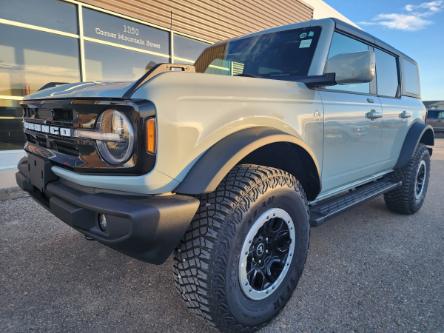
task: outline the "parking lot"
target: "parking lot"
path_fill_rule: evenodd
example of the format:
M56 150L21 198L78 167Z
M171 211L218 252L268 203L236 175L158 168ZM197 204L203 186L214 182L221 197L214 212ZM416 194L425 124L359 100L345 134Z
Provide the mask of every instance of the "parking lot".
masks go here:
M305 271L292 298L278 318L265 328L264 332L311 332L315 331L338 332L346 331L401 332L444 332L444 139L440 139L433 155L432 173L428 196L423 209L415 216L398 216L386 210L381 197L349 211L312 230L310 251ZM116 331L149 332L202 332L211 330L207 325L189 313L181 301L174 287L170 259L164 266L151 266L126 257L95 242L88 241L47 212L27 196L0 202L0 332L38 331L53 332L67 331L110 332Z

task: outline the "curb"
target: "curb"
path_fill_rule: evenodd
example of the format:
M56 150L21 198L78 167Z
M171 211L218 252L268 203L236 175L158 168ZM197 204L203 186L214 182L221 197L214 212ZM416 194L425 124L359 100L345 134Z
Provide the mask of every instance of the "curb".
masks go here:
M1 188L0 189L0 201L4 201L8 200L21 198L24 197L28 197L29 195L18 187L16 186L17 187Z

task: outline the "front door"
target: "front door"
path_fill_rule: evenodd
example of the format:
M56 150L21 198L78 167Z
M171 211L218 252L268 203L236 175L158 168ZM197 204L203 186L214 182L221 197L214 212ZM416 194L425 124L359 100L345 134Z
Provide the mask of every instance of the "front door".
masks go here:
M323 91L322 96L324 107L324 153L322 178L323 192L327 192L381 172L381 166L384 162L381 155L382 133L381 121L382 109L377 97L341 92L335 92Z
M322 178L323 194L334 191L342 187L364 179L379 173L383 170L384 157L381 153L382 135L382 109L379 98L370 93L375 91L375 82L367 83L337 85L326 88L320 93L324 104L324 152ZM339 54L367 51L370 46L349 36L334 32L329 54L329 58Z

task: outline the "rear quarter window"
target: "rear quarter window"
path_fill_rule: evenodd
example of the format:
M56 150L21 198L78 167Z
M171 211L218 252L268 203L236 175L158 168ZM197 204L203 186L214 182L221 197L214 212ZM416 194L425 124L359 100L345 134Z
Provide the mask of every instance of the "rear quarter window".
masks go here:
M417 64L414 63L402 57L401 61L402 79L403 88L401 94L413 97L420 98L420 92L419 73Z
M396 97L398 92L398 73L397 62L395 57L379 49L375 49L376 63L377 90L378 95L388 97Z

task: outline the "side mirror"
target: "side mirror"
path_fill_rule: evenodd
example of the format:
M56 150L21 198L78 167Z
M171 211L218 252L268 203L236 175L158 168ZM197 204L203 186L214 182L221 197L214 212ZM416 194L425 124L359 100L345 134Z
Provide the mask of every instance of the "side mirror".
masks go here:
M339 54L329 59L326 64L324 72L327 73L335 73L335 80L337 84L362 83L367 83L373 80L375 76L375 53L372 51L365 51L363 52Z

